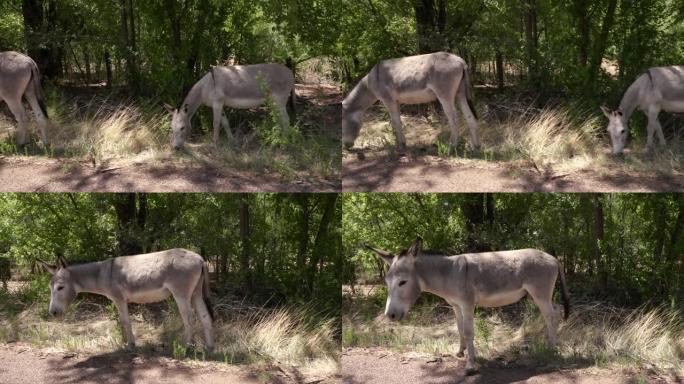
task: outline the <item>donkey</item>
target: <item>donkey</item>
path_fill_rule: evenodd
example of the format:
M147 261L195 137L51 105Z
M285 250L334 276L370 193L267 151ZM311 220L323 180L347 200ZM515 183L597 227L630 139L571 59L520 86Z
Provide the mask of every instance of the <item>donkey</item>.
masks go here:
M395 132L398 147L401 152L406 151L406 141L402 131L402 125L400 115L400 104L422 104L438 100L446 114L451 132L450 144L457 147L459 136L457 124L458 116L453 100L456 99L469 127L472 147L480 149L480 139L478 134L477 117L473 104L471 87L467 64L463 59L455 55L443 52L427 54L381 61L356 85L342 103L343 111L342 128L344 146L348 149L353 147L362 125L363 113L379 99L389 111L391 125Z
M285 66L273 63L238 66L215 66L192 87L179 108L175 108L167 104L164 105L168 112L172 114L171 126L172 130L172 147L177 150L182 147L191 130L191 118L202 103L213 109L213 139L214 145L218 145L220 126L224 127L227 137L232 138L229 123L223 111L224 106L239 109L255 108L263 104L270 98L274 104L280 117L282 127L286 129L289 125L289 118L286 106L288 98L292 97L293 106L295 102L294 79L292 71Z
M45 97L41 86L38 65L29 57L18 52L9 51L0 53L0 99L5 101L18 123L16 141L19 146L25 145L27 141L27 134L29 119L27 112L22 102L22 97L25 97L34 113L40 132L43 145L49 144L47 131L48 127L48 113L44 101Z
M566 320L570 312L569 294L566 288L564 273L560 262L552 256L541 251L532 249L495 252L462 254L453 256L421 254L422 240L419 236L409 249L395 255L387 251L365 246L378 255L390 266L385 278L388 288L388 294L385 313L391 320L402 320L423 291L432 293L443 298L454 308L459 332L460 344L457 356L462 358L467 347L466 374L470 375L478 371L475 361L473 319L475 306L488 307L498 307L515 303L529 294L539 308L546 324L548 341L551 347L555 347L558 321L558 314L554 309L552 298L556 278L560 274L561 290Z
M648 116L647 134L647 148L653 147L653 134L657 132L659 143L663 147L666 143L658 117L660 111L679 113L684 112L684 66L661 67L651 68L641 75L632 83L623 96L618 110L612 111L602 105L601 109L609 121L607 129L611 137L613 154L622 154L626 144L630 117L637 108L644 112Z
M133 348L135 343L128 312L128 303L149 303L163 301L173 295L184 324L184 343L190 344L192 337L191 321L192 307L197 311L204 329L205 343L206 350L212 351L214 344L212 326L213 312L209 298L209 278L206 264L200 255L184 249L172 249L159 252L114 258L104 261L68 266L63 257L58 257L56 266L38 260L52 276L50 284L51 296L49 307L49 313L54 316L62 314L74 300L79 292L95 293L108 297L116 305L126 336L127 348Z

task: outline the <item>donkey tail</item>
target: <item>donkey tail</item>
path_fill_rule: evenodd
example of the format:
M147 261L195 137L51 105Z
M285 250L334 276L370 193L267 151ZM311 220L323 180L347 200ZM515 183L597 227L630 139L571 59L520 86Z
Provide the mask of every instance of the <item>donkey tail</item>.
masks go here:
M212 321L214 322L215 316L212 304L210 298L211 293L209 286L209 275L207 266L206 262L203 262L202 267L202 273L203 287L202 296Z
M564 319L567 320L569 316L570 312L570 298L565 279L564 269L562 263L558 260L558 266L560 281L561 291L561 295L563 303L564 309Z
M463 80L460 87L464 87L465 94L468 105L471 110L472 114L474 115L475 119L479 119L476 109L475 109L471 78L468 65L466 64L463 69L464 73Z
M45 96L41 85L40 74L39 69L35 61L31 60L31 81L36 98L41 109L46 118L49 118L48 113L45 102Z

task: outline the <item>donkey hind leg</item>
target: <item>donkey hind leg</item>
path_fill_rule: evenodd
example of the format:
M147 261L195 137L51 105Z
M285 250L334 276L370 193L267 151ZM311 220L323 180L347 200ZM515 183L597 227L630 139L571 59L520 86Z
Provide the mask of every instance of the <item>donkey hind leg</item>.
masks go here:
M460 108L464 116L469 129L471 140L471 145L473 149L478 150L481 148L481 144L479 136L478 127L477 121L473 113L467 100L466 95L462 92L457 93L457 100Z
M476 357L476 354L474 346L474 308L461 306L461 310L463 318L463 334L466 342L468 354L465 369L466 375L471 375L475 373L479 370L475 361Z
M29 120L25 109L21 101L21 97L17 100L9 99L5 100L10 110L15 117L17 121L17 128L16 139L17 145L22 146L26 144L27 140L27 133Z
M287 98L283 100L276 100L274 103L277 110L279 120L280 124L283 129L288 129L290 126L290 119L287 110Z
M552 291L548 294L539 294L538 292L530 293L531 298L539 308L546 325L547 331L547 337L549 345L552 349L556 347L556 338L559 316L557 312L555 311L552 300ZM550 288L553 289L553 284Z
M201 285L198 285L198 289L194 293L192 299L192 303L199 317L203 327L205 339L205 346L208 351L212 351L214 346L213 330L213 326L211 317L206 306L204 299L202 295L202 290Z
M191 345L192 341L192 313L191 298L174 294L174 299L178 308L180 315L184 325L183 341L186 346Z
M113 301L117 309L122 327L123 327L127 343L127 348L129 349L135 347L135 341L131 326L127 304L128 303L122 300L120 301Z
M44 113L32 87L28 87L26 91L24 96L28 101L34 113L38 127L40 131L41 139L44 145L49 145L48 130L48 120Z
M223 103L214 103L212 107L213 115L213 142L214 146L218 148L219 138L223 115Z
M459 138L458 125L458 116L457 112L453 103L453 98L445 97L438 97L440 103L444 112L447 117L448 122L451 134L450 139L450 143L455 149L458 145Z
M457 353L457 357L464 357L464 352L466 348L466 342L464 336L464 329L463 316L461 310L459 306L455 304L451 304L454 310L456 316L457 324L457 328L459 335L459 348Z
M388 110L390 117L390 122L395 132L396 139L399 152L406 152L406 140L404 135L402 131L402 124L400 116L400 109L399 105L396 101L390 100L382 100L383 104L385 105Z

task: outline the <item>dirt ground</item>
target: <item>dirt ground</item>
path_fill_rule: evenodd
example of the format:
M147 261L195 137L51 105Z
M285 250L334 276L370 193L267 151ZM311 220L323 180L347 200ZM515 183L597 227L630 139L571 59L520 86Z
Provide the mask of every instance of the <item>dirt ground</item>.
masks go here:
M73 383L86 384L90 383L97 384L159 383L164 384L198 383L207 384L230 384L234 383L247 384L272 383L277 384L302 383L328 383L332 381L317 379L308 379L272 366L265 367L233 366L221 363L207 362L186 362L158 356L150 356L139 353L116 352L97 355L85 355L47 349L36 349L20 344L0 345L0 383L24 384L66 384Z
M289 181L276 174L258 174L224 168L213 168L205 166L180 166L176 164L161 164L153 166L142 164L109 164L105 167L94 167L86 162L58 159L41 159L25 157L0 157L0 190L7 192L128 192L132 191L143 192L305 192L315 191L326 192L339 190L339 184L316 179L303 177L299 180Z
M452 357L437 358L415 354L400 354L377 348L349 348L342 353L342 381L346 384L378 384L411 383L439 384L454 383L484 383L488 384L507 383L564 384L617 384L640 383L678 383L677 379L659 376L651 372L633 373L601 368L578 367L570 369L561 369L556 367L546 366L533 368L527 367L506 366L501 362L486 365L481 367L480 373L472 376L464 376L465 360Z
M389 192L667 192L684 191L684 176L678 176L616 171L611 173L583 170L566 173L557 173L540 170L531 164L515 163L459 163L435 156L410 154L402 156L367 153L362 157L357 153L348 152L343 155L342 168L343 179L342 188L344 192L362 192L366 191Z

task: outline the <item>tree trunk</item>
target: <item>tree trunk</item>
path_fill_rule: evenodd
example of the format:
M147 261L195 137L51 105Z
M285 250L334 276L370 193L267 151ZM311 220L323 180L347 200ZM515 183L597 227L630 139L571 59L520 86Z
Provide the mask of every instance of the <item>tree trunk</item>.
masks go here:
M104 55L104 59L106 71L106 87L110 89L111 89L112 85L113 78L112 71L112 66L110 54L108 50L105 50Z
M617 0L609 0L608 8L604 17L600 33L594 45L590 61L587 87L591 89L594 87L600 70L608 40L609 34L614 24L617 5Z
M497 83L497 87L500 92L504 90L505 84L505 72L503 55L500 50L496 50L496 69Z
M314 283L316 275L318 271L317 267L324 257L325 251L325 247L328 237L328 229L331 222L335 216L338 194L325 194L323 197L323 213L313 245L312 256L307 269L307 286L309 295L314 292Z
M309 241L310 208L309 203L309 195L305 194L298 194L296 197L297 202L300 207L301 211L299 238L299 247L297 255L297 268L302 284L299 285L298 289L303 289L305 285L305 276L307 264L307 260Z
M129 22L129 18L132 18L132 10L128 8L128 0L120 0L120 41L122 54L126 62L127 74L127 78L129 90L132 94L137 94L139 90L138 78L132 39L132 35L129 30L130 26Z
M438 50L437 46L439 46L439 35L436 26L436 17L435 13L434 0L412 0L412 3L415 13L419 53L424 54L434 52Z
M588 62L589 54L591 23L591 19L589 15L589 5L591 4L589 0L574 0L573 5L573 12L577 22L578 45L579 55L578 59L579 65L583 68L585 68Z
M117 217L117 228L118 250L119 255L128 255L139 254L143 252L143 247L141 243L142 233L145 225L147 212L146 203L146 198L143 194L137 195L134 193L127 193L123 194L115 194L112 201Z
M594 259L601 278L602 287L605 291L607 287L608 281L608 272L606 263L603 256L601 247L604 246L604 213L603 204L599 195L594 195L592 199L592 207L594 219L594 239L593 243L594 253Z
M55 40L55 34L57 19L57 12L55 0L22 0L22 10L24 21L25 36L28 50L28 55L38 64L41 74L47 78L54 79L62 73L63 66L62 64L63 52Z
M536 0L523 0L523 12L525 40L527 55L528 76L529 76L531 85L538 90L541 86L540 81L538 49L537 11Z
M239 213L239 223L241 247L240 265L241 269L243 289L244 289L246 296L252 293L252 283L250 267L250 224L249 201L249 194L243 193L240 194Z

